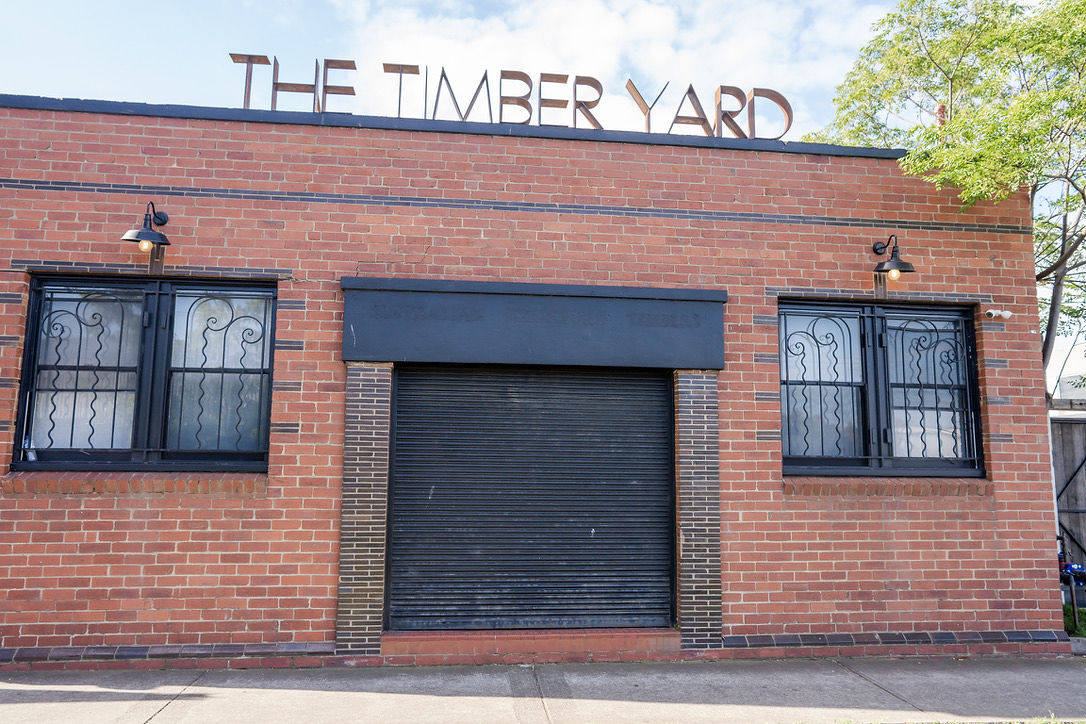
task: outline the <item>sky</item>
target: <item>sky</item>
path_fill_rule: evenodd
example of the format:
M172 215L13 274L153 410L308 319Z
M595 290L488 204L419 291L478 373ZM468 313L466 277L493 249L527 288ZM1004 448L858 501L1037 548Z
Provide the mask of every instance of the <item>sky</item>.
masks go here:
M485 70L496 102L498 74L504 69L524 71L538 80L539 73L593 76L605 87L597 115L605 129L643 130L643 119L624 87L630 78L649 102L669 83L653 114L654 130L665 131L690 83L708 108L717 86L766 87L784 93L794 108L795 120L786 141L825 125L832 115L832 94L870 34L871 25L889 9L889 3L852 1L664 2L645 0L523 0L519 2L458 2L454 0L263 0L174 2L101 0L19 2L8 0L0 10L0 92L54 96L218 106L241 106L245 66L231 64L228 52L278 56L282 81L312 82L314 59L354 59L357 71L333 71L328 81L354 85L356 97L330 97L327 111L396 116L397 76L382 72L382 62L429 66L429 115L440 70L444 68L463 108ZM423 74L405 79L402 115L422 116ZM269 108L271 68L255 67L252 107ZM759 108L759 135L774 136L783 129L782 116L771 104ZM312 99L297 94L279 94L279 109L310 110ZM447 96L437 117L454 118ZM553 110L551 122L567 122L565 113ZM472 119L487 120L479 107ZM555 96L569 94L554 86Z
M383 62L429 67L427 115L431 115L436 80L444 68L463 109L485 70L496 106L500 70L520 70L537 79L540 73L593 76L603 84L604 96L595 111L604 129L643 130L643 117L624 88L630 78L649 102L668 84L653 113L653 131L665 131L690 83L707 109L718 85L771 88L782 93L794 107L794 123L784 140L796 140L831 121L833 94L872 33L872 26L894 3L857 0L704 0L697 2L638 0L532 0L472 2L453 0L257 0L164 2L160 0L9 0L0 4L0 93L233 107L242 106L245 67L229 61L229 52L277 56L283 82L312 82L314 61L330 58L355 60L357 71L332 71L328 82L355 86L356 96L330 96L326 111L395 116L397 112L397 76L382 71ZM405 77L401 112L403 116L422 117L423 76ZM269 108L271 68L254 67L252 108ZM758 110L759 135L774 136L784 127L779 113L767 103ZM311 111L311 97L280 93L278 109ZM1072 354L1067 373L1086 373L1086 340ZM446 95L437 117L454 118ZM1061 362L1069 345L1064 340L1053 357ZM560 111L553 111L551 122L569 123ZM479 107L468 120L487 120ZM675 132L700 133L696 127L676 127Z

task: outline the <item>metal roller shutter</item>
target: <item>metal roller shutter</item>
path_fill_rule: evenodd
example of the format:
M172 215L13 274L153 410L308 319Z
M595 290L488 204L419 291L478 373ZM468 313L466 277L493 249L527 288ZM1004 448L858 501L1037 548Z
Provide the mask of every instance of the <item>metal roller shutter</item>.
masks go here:
M518 367L406 367L396 369L389 522L389 627L394 630L555 627L665 626L672 621L673 521L672 399L669 375L653 371L583 370Z

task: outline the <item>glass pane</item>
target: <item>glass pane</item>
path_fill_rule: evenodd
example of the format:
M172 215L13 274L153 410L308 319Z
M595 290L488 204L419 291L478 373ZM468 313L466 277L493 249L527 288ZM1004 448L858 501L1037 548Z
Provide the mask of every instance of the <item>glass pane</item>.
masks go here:
M171 364L175 369L181 367L207 369L232 368L260 369L270 367L270 349L271 297L265 293L241 292L187 292L178 292L175 301Z
M890 382L925 386L936 385L965 385L963 360L964 346L959 330L960 321L887 317L887 328L889 355Z
M266 414L264 405L268 392L268 376L263 373L179 372L172 375L170 388L171 408L168 423L167 440L169 449L194 451L203 450L258 451L264 448Z
M930 409L912 410L906 409L893 409L893 443L895 456L902 457L935 458L959 458L964 457L962 444L964 415L961 411Z
M168 449L180 451L259 451L264 449L267 432L268 401L270 396L272 297L267 292L245 290L237 291L186 290L176 294L170 365L166 444Z
M854 387L840 386L786 385L782 389L782 412L784 420L783 447L785 456L855 457L863 456L862 397L861 390Z
M39 330L38 365L60 365L134 367L138 359L142 317L143 293L126 290L71 288L46 288L43 293Z
M798 312L790 310L782 314L780 322L780 345L782 361L782 378L791 381L862 382L862 360L860 352L859 321L857 314L839 313L834 311Z
M79 448L102 449L131 447L136 379L135 372L54 370L40 371L37 377L36 396L38 403L33 408L28 447L41 449L54 448Z
M887 356L891 390L890 398L893 453L894 457L962 459L974 457L971 404L969 391L965 332L963 320L942 318L932 314L925 317L891 313L887 318Z
M782 382L781 388L783 449L787 456L858 457L864 455L863 422L863 361L860 343L860 320L857 312L849 310L813 310L783 310L779 326Z
M29 449L69 448L94 449L129 448L132 442L136 380L142 331L143 293L134 290L46 286L42 293L42 303L38 326L38 344L35 384L30 393L30 418L25 446Z

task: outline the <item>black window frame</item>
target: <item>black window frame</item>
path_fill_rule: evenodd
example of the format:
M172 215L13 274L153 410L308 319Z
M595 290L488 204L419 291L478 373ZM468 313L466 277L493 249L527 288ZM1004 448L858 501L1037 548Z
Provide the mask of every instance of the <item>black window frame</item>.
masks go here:
M274 374L275 335L277 308L277 284L272 280L250 280L240 281L186 277L148 277L36 274L31 277L13 449L12 470L89 471L267 472L271 424L270 414ZM105 289L120 289L143 294L142 325L136 369L133 422L133 446L126 448L105 448L91 452L70 448L57 448L53 454L46 448L34 448L35 459L28 459L25 444L31 420L31 396L38 371L39 327L42 322L43 287L85 288L99 286ZM271 303L266 327L268 358L267 367L258 368L266 380L266 394L262 395L258 433L259 449L236 452L226 450L188 451L169 450L166 444L169 406L168 373L171 368L174 327L174 303L178 294L191 290L218 292L258 291L267 295Z
M780 377L782 470L784 475L795 476L940 477L985 477L980 408L980 395L974 321L976 307L876 303L820 302L805 300L780 300L778 307L778 329ZM786 316L790 312L808 315L822 311L830 314L846 312L858 319L860 363L863 375L859 398L861 437L859 456L788 455L788 397L786 385L801 383L787 381L785 342L782 338ZM928 319L951 320L959 323L964 355L961 370L966 378L962 387L966 398L968 430L963 430L962 446L969 445L968 454L953 458L893 456L892 388L905 386L891 381L887 319L902 316Z

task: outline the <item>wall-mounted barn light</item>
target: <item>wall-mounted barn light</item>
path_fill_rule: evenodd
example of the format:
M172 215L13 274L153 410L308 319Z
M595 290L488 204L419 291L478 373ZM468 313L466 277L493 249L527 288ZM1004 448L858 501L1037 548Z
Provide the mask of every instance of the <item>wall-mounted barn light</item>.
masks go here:
M138 242L138 247L141 252L149 252L159 246L169 245L170 243L166 236L152 227L157 226L165 226L168 222L168 216L165 212L157 211L154 206L153 202L149 202L144 217L142 227L129 229L123 236L121 240Z
M901 274L915 272L914 266L910 263L902 260L899 255L899 249L896 235L890 235L886 242L875 242L872 247L875 254L882 256L890 247L890 258L879 263L874 269L875 273L885 273L888 279L895 281L899 279Z
M140 251L145 253L150 252L151 256L149 263L150 267L161 267L165 251L165 246L170 244L168 238L153 227L167 225L169 217L165 212L157 211L152 201L148 203L142 226L138 228L133 228L124 233L121 240L136 242Z

